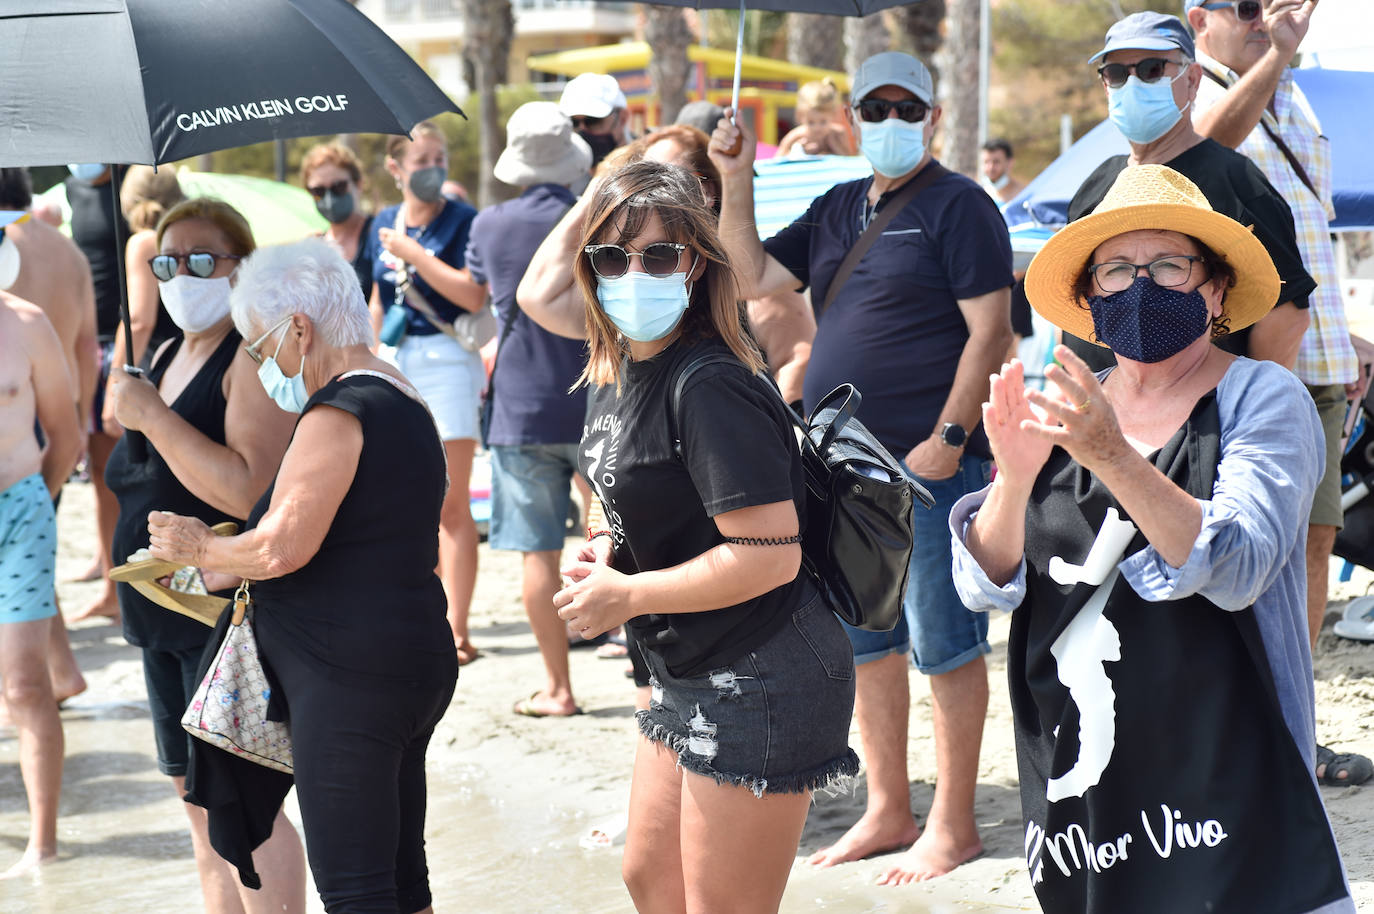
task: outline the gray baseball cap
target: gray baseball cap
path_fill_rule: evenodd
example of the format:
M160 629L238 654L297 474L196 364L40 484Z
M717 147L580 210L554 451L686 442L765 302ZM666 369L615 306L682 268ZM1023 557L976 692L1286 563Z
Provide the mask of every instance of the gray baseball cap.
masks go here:
M1178 49L1190 59L1195 57L1194 43L1184 22L1175 16L1149 11L1132 14L1114 23L1107 32L1105 47L1090 58L1088 62L1094 62L1114 51L1123 49L1168 51Z
M870 93L881 86L892 85L908 90L926 105L933 105L933 81L929 70L917 59L909 54L892 51L873 55L860 64L851 81L851 101L856 103L862 100Z

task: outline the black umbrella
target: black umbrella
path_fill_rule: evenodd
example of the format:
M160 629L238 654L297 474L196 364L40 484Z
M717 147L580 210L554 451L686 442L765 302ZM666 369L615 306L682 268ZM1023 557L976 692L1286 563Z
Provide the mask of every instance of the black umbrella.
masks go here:
M445 111L462 112L405 52L346 0L3 0L0 19L0 167L91 162L161 164L213 151L277 139L354 132L408 134L417 121ZM121 319L125 329L127 369L135 371L119 226L116 218ZM117 215L119 182L117 167L109 183ZM129 443L136 455L144 450L140 436Z
M739 9L740 16L738 31L731 108L738 117L741 70L741 60L743 53L746 6L759 11L791 12L845 16L866 16L892 7L910 4L916 0L746 0L647 0L654 5L683 7L701 9ZM737 153L739 140L731 154Z

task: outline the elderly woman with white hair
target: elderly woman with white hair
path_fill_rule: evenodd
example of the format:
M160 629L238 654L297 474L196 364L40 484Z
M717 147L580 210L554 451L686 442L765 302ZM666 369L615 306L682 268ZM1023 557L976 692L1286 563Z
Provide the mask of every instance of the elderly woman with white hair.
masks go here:
M426 748L456 686L457 662L445 619L445 595L436 573L439 515L446 488L445 454L432 418L416 391L395 368L372 355L368 312L352 268L325 241L313 239L260 250L241 265L231 311L267 394L284 410L301 414L276 479L252 510L244 534L218 538L198 519L159 512L148 517L153 555L237 576L248 581L260 654L291 726L295 778L311 868L329 912L428 912L430 900L423 841Z

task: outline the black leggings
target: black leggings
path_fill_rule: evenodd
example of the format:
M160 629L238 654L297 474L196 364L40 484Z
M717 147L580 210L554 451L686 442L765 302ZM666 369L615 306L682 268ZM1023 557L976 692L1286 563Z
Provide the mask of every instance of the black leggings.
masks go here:
M348 914L412 914L431 904L423 834L426 808L425 755L428 743L454 692L453 682L385 682L371 677L347 686L287 662L272 669L289 709L294 758L294 774L310 868L328 913Z

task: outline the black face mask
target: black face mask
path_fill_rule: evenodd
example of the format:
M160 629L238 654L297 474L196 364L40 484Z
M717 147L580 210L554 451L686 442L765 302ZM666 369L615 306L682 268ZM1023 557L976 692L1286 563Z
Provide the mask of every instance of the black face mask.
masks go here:
M575 132L584 139L591 149L593 155L592 160L592 169L619 145L614 134L597 134L579 130Z

